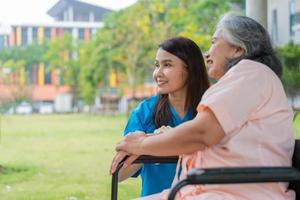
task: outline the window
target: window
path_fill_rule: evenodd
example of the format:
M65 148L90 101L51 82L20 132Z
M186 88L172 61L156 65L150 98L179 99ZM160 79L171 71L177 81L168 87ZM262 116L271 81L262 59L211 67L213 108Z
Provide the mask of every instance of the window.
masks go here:
M296 23L296 9L295 11L296 4L295 0L291 0L289 3L289 8L290 18L290 22L289 26L290 24L289 30L290 28L290 36L294 36L295 33L294 32L292 28Z
M78 34L78 38L79 40L83 40L84 38L84 29L83 28L79 28Z
M28 41L27 42L28 38L28 34L27 36L28 30L26 27L22 27L21 32L21 45L23 46L27 45Z
M33 27L32 30L32 41L35 42L37 41L37 27Z
M44 37L46 40L50 40L51 36L51 29L48 27L47 26L44 30Z
M278 23L277 16L277 11L275 8L272 12L272 19L271 34L272 40L274 44L276 44L278 40L278 25L277 21Z

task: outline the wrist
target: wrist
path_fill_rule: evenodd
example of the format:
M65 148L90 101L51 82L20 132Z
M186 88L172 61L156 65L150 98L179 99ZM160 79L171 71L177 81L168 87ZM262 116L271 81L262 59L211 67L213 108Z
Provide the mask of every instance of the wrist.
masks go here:
M140 145L140 154L143 155L150 155L148 151L147 150L147 139L151 138L147 136L142 140L142 141Z

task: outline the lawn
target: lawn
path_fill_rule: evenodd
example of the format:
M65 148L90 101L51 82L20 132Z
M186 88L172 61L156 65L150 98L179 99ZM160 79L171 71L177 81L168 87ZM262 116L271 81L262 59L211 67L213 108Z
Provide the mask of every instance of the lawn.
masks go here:
M95 200L106 200L110 199L110 195L111 179L108 172L110 161L114 153L114 145L121 136L122 130L126 121L125 116L118 116L104 117L92 115L52 115L46 116L35 115L31 116L6 116L1 118L0 163L4 168L0 169L0 200L86 200L90 199ZM119 185L119 196L121 200L125 200L139 196L139 181L132 179Z
M294 127L295 133L295 137L299 139L300 139L300 113L295 120L294 125L295 129Z
M0 168L0 200L86 200L90 199L95 200L110 200L110 195L111 179L108 173L109 164L114 152L113 148L115 144L121 137L122 130L126 121L126 116L105 116L107 117L92 115L35 115L31 116L9 116L1 117L0 160L0 165L5 168ZM140 184L138 179L131 179L119 184L119 196L121 200L127 200L139 196ZM297 138L300 138L300 115L295 121L295 133Z

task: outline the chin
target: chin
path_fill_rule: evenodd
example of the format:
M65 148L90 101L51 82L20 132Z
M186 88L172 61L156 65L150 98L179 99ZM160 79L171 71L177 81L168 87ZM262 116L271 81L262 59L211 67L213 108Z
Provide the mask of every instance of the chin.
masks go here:
M157 93L163 95L164 94L168 94L170 92L165 90L159 89L158 88Z

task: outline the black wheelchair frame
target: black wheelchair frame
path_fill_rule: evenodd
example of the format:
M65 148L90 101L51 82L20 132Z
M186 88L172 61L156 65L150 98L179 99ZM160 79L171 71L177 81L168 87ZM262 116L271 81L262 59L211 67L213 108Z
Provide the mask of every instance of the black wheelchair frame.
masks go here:
M235 167L219 168L197 169L192 170L187 174L187 178L179 182L172 188L170 193L167 200L174 200L177 192L183 187L187 185L204 184L217 184L250 183L282 182L289 182L289 188L294 190L296 193L296 200L300 200L300 140L296 140L294 153L293 158L293 167ZM134 163L176 163L179 157L163 157L147 156L143 155L138 158ZM117 200L118 190L118 173L123 165L124 161L118 165L116 172L115 172L112 177L111 200Z

